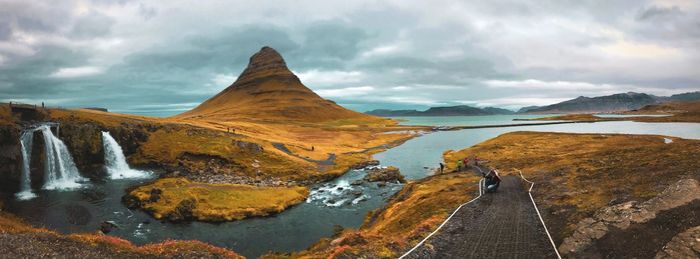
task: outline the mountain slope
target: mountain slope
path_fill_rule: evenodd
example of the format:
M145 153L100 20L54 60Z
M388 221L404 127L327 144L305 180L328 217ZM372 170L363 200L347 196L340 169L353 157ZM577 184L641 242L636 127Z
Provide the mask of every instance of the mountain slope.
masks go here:
M614 94L607 96L593 97L593 98L581 96L577 98L555 104L527 110L526 113L583 113L598 113L626 111L628 110L637 109L650 104L655 104L660 102L657 97L642 93L629 92L629 93Z
M463 105L458 106L438 107L432 107L425 111L409 110L398 110L378 109L366 112L368 114L385 117L406 116L469 116L488 115L511 114L515 113L509 110L491 107L480 108Z
M666 98L663 99L666 101L693 101L700 101L700 91L694 91L696 92L692 92L677 94L672 95Z
M275 50L269 47L264 47L252 56L247 67L233 84L215 96L209 99L190 111L174 116L179 119L201 119L227 121L236 120L317 122L347 119L374 120L379 119L374 117L346 109L333 102L322 98L301 83L298 77L290 71L281 55Z

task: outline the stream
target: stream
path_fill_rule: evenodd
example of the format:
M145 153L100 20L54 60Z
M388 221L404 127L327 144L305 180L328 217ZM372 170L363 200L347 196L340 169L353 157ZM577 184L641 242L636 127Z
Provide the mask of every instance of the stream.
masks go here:
M139 244L156 242L168 239L197 239L214 245L226 247L248 257L257 257L270 251L285 252L303 250L322 238L331 236L338 227L359 228L367 213L384 205L389 197L402 188L402 184L390 184L380 188L374 183L355 185L349 184L364 176L363 170L351 170L344 175L332 181L312 186L311 194L307 201L293 207L275 216L222 223L210 223L194 222L177 224L157 221L141 211L128 209L120 202L126 188L152 179L151 178L105 179L94 179L83 188L72 190L34 190L35 198L27 200L8 199L6 209L36 226L44 227L65 233L98 231L101 221L113 221L118 227L108 234L118 236ZM609 134L614 133L665 135L684 138L700 139L700 123L648 123L619 121L591 123L473 129L454 131L438 131L412 139L401 145L375 155L374 158L380 161L382 166L397 166L408 179L419 179L429 175L432 169L440 162L443 151L450 149L456 150L465 148L507 132L520 131L542 131ZM422 123L439 126L439 121L431 122ZM412 124L410 119L403 124Z

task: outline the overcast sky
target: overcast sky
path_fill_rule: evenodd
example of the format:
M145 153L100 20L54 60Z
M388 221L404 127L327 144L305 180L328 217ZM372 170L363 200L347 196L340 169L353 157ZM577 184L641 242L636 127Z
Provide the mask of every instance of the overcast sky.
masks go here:
M404 1L206 1L202 0L136 1L125 0L55 1L0 0L0 99L68 107L98 106L121 112L171 114L189 109L230 85L244 68L250 56L266 44L278 50L303 83L324 97L361 112L376 108L424 108L430 106L463 104L512 108L553 103L580 96L596 96L631 91L663 95L700 90L700 1L576 1Z

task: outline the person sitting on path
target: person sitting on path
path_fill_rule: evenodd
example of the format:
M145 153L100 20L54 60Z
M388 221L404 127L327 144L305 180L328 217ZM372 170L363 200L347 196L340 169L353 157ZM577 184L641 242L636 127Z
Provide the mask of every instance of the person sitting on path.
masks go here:
M485 179L485 183L484 183L486 191L489 192L495 192L498 188L502 179L501 178L497 170L493 168L491 168L491 170L486 174L482 173Z

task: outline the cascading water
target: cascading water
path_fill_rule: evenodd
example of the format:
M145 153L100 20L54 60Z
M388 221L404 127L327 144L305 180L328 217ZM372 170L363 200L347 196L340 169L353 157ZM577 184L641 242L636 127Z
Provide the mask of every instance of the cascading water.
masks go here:
M131 169L127 163L121 147L111 135L108 131L103 131L102 136L105 158L105 163L108 174L111 179L140 178L150 177L151 173L146 171Z
M53 135L48 125L42 125L36 129L41 131L43 136L45 149L45 178L44 189L51 190L60 189L58 190L79 188L83 185L80 182L88 181L81 176L66 146L60 139Z
M22 176L20 180L21 182L21 190L16 195L17 198L21 200L26 200L31 199L36 197L31 188L30 167L30 161L32 150L33 141L33 137L35 130L29 130L23 132L20 138L21 151L22 155Z
M33 199L37 195L32 191L31 186L30 166L34 132L41 131L43 136L45 152L45 159L44 163L45 171L45 181L43 189L54 190L74 189L82 186L81 182L88 181L81 176L65 144L52 133L49 125L41 125L41 126L24 131L20 137L20 141L22 157L22 172L20 192L16 193L16 197L21 200Z

